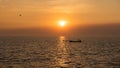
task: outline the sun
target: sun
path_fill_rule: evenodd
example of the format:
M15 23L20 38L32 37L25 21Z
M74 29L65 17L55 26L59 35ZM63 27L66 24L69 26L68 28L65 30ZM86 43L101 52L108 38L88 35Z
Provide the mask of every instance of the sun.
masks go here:
M63 27L66 26L67 21L63 20L59 20L61 21L58 21L59 26Z

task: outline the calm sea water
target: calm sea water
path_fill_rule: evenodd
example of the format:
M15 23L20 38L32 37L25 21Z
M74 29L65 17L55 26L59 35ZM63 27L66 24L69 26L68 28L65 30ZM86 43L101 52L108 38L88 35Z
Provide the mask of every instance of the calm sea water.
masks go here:
M66 40L69 38L62 36L54 38L35 38L31 39L19 38L21 39L15 38L1 38L0 41L0 68L120 68L120 40L116 39L117 40L109 39L97 39L91 40L85 39L81 39L82 41L82 43L73 43L65 42L62 40ZM74 39L76 39L75 37Z

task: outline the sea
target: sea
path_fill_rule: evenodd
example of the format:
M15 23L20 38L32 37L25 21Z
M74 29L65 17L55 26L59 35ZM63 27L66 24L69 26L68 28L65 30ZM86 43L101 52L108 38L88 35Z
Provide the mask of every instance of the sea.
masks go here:
M87 39L77 38L70 38L63 36L60 36L56 37L50 37L42 38L44 37L34 38L30 38L12 37L4 37L0 38L0 68L120 68L120 39L95 39L91 38ZM64 41L67 40L77 40L79 39L83 42L74 42Z

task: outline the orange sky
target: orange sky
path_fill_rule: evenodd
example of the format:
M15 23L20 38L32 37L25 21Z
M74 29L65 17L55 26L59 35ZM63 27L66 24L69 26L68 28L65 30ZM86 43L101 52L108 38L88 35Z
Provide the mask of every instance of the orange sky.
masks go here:
M64 0L0 0L0 26L1 28L14 27L26 27L43 26L50 25L57 22L54 21L64 18L62 19L67 19L69 21L74 24L78 23L82 24L86 24L91 23L89 24L100 23L116 23L120 22L120 1L118 0L68 0L70 1ZM22 17L19 16L19 14L22 14Z
M41 28L50 28L55 30L60 29L57 24L59 20L65 20L69 22L64 30L70 28L74 28L71 26L81 26L95 24L113 24L120 23L120 0L68 0L70 1L66 0L0 0L0 29L16 29ZM23 16L18 16L21 14Z

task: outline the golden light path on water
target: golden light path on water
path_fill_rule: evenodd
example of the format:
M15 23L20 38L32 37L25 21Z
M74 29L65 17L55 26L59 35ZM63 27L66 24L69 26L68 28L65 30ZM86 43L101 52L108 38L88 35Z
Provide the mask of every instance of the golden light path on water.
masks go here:
M64 36L60 36L59 39L59 41L57 47L57 51L58 57L56 58L57 64L59 67L69 67L69 64L68 64L70 61L71 60L67 57L69 57L69 53L68 48L63 40L65 40L65 37Z

